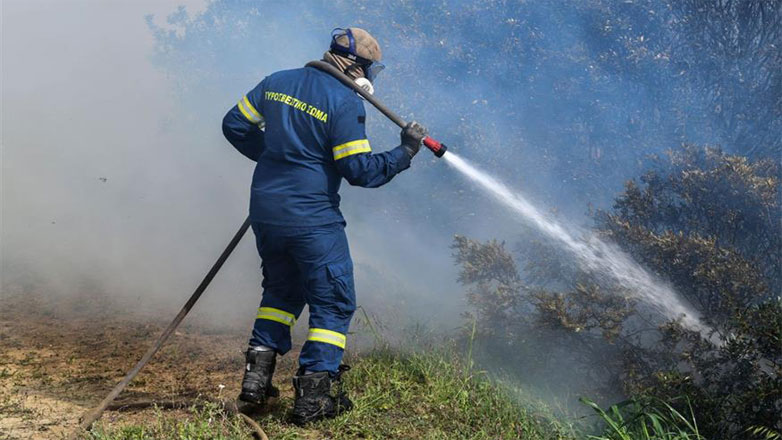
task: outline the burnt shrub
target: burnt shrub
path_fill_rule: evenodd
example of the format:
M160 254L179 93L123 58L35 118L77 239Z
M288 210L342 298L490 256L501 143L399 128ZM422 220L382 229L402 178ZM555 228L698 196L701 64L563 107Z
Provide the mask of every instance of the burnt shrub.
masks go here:
M544 240L527 234L514 253L497 241L481 242L458 236L453 243L455 261L461 266L460 282L468 287L467 298L471 308L466 317L475 324L478 342L488 356L510 361L519 377L532 382L546 377L566 386L574 375L591 386L579 389L605 399L641 395L676 402L686 395L705 436L716 439L749 438L754 426L782 431L782 298L780 179L779 163L769 160L754 161L716 149L687 146L652 159L650 169L639 178L628 182L610 210L594 212L596 234L614 243L658 277L667 281L712 330L709 335L686 329L679 320L666 319L625 290L579 268L565 253Z

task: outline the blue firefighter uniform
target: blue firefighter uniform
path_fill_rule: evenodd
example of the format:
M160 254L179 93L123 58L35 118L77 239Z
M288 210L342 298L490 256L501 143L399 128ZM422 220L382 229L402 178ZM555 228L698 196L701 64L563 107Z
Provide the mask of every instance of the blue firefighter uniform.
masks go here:
M340 198L338 193L343 176L352 186L377 187L388 182L397 174L410 166L410 157L402 146L380 154L373 154L365 132L365 112L362 100L349 88L325 72L310 67L276 72L265 78L230 110L223 120L223 133L238 151L256 162L251 188L250 215L263 270L263 295L249 346L265 345L284 355L291 347L290 331L305 304L309 305L309 333L299 359L300 366L306 370L336 372L341 360L350 321L356 306L352 262L344 229L345 222L339 208Z

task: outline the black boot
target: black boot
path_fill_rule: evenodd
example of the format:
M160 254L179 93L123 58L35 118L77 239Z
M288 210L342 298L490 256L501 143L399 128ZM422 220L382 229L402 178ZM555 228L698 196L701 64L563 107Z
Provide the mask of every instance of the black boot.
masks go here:
M342 364L336 377L332 378L328 372L320 372L303 375L301 371L292 379L296 394L291 420L295 424L301 426L307 423L327 418L332 418L353 408L353 404L341 390L341 374L350 368ZM336 396L331 393L333 384L338 390Z
M239 396L239 400L258 405L264 405L267 397L277 397L279 394L278 390L272 386L272 378L276 364L276 351L262 351L250 349L246 354L246 365L244 377L242 383L242 390Z

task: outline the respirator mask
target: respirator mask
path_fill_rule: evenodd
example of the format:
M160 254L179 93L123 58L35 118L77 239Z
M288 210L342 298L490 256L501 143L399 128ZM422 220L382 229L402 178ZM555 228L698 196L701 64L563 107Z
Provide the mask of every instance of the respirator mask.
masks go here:
M374 88L372 82L367 79L368 78L361 77L353 81L359 86L359 87L371 95L374 93Z

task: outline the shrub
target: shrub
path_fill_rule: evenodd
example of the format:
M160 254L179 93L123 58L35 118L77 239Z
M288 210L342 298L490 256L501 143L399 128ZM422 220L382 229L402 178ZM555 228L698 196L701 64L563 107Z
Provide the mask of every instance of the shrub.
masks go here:
M575 369L591 380L594 394L603 399L620 390L625 395L648 395L670 402L673 409L685 411L674 397L688 395L695 415L702 424L701 434L709 438L744 438L752 426L779 432L782 426L782 299L778 295L782 285L781 256L780 169L774 161L752 161L711 148L686 147L654 159L652 168L637 181L629 182L611 210L595 212L596 232L614 242L654 273L669 281L714 330L711 341L685 328L677 321L667 321L621 289L573 266L565 254L543 241L527 240L516 258L498 241L482 243L458 236L453 244L456 262L462 266L460 281L469 287L468 298L484 350L496 356L512 357L528 379L535 378L534 371L547 376L564 362L562 381Z

